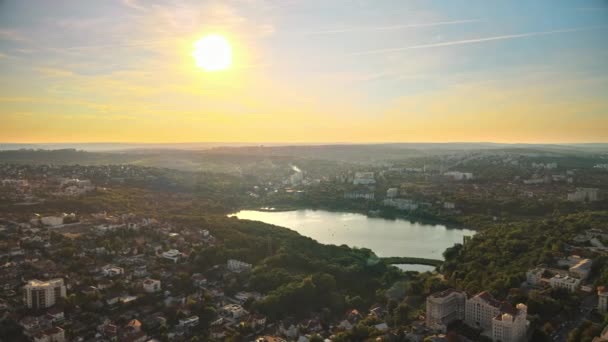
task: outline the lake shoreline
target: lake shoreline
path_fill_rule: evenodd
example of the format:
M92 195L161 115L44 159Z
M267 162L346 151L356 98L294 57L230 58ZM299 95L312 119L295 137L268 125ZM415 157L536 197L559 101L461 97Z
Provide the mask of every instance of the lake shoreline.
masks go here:
M232 215L240 211L247 210L265 212L285 212L301 210L326 211L337 213L348 213L365 215L370 218L382 218L388 220L406 220L415 223L434 225L442 225L449 229L462 229L478 231L478 229L466 227L463 226L462 223L453 221L436 218L422 218L417 216L409 215L405 213L392 213L390 214L381 212L376 215L370 213L370 210L344 209L340 209L325 207L315 207L290 205L288 206L264 207L254 206L244 206L233 212L227 214Z
M299 234L313 239L320 243L328 245L346 245L352 248L367 248L371 250L381 259L394 259L395 262L422 266L432 264L436 266L444 261L443 252L456 243L462 243L465 236L475 235L476 231L461 227L455 229L439 224L431 225L414 221L410 219L401 217L388 219L383 217L367 215L356 212L332 211L320 209L303 209L264 207L233 212L228 215L241 219L259 221L293 230ZM424 260L421 264L413 263L414 259Z

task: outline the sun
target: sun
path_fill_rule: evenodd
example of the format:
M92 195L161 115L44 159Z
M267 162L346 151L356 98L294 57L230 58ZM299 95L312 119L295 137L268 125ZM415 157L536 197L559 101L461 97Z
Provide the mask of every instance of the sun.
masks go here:
M230 43L222 35L212 34L204 37L195 42L194 47L193 56L198 67L206 71L219 71L227 69L232 65L232 49Z

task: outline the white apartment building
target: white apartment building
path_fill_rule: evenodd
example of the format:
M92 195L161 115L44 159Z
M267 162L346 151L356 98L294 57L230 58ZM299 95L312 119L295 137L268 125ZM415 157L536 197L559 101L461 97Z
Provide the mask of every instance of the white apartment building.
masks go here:
M468 180L474 179L473 178L473 174L469 172L449 171L450 172L445 172L443 175L457 181Z
M490 294L484 291L468 299L465 293L451 289L431 295L426 300L426 324L429 328L445 332L448 324L454 321L463 320L468 326L482 330L484 335L490 337L493 341L508 342L524 342L529 323L527 319L527 306L519 303L515 308L507 302L498 301Z
M161 282L160 280L150 279L145 279L142 284L144 291L148 293L152 293L159 292L161 289Z
M347 199L361 199L372 200L376 197L375 196L374 192L370 191L366 191L356 190L357 191L352 191L344 193L344 198Z
M527 306L520 303L514 308L509 304L503 305L502 313L493 318L492 325L492 337L493 341L508 342L519 342L525 340L528 325L527 316Z
M374 172L356 172L353 180L353 184L356 185L372 185L376 183L374 176Z
M568 193L567 197L568 201L580 202L584 202L586 201L590 202L599 200L599 189L595 188L577 188L575 192Z
M174 249L172 249L168 251L162 253L162 257L169 260L173 261L175 264L178 261L181 255L181 254L178 250Z
M101 272L104 276L108 277L112 277L124 274L124 268L113 265L106 265L102 267Z
M227 263L227 267L230 271L238 273L246 271L250 271L252 269L252 265L238 260L233 259L229 259Z
M184 327L193 327L198 325L199 323L199 317L197 316L192 316L187 318L181 319L179 321L179 326Z
M64 280L60 278L57 278L46 281L35 280L31 280L23 287L24 302L28 308L39 309L51 307L56 303L59 298L66 298L66 288L64 284Z
M561 275L562 274L558 274L549 279L549 283L552 288L562 288L566 289L571 292L575 292L580 284L581 280L573 277Z
M465 314L466 293L450 289L433 294L427 297L426 302L426 325L431 329L443 332L446 332L447 326L451 323L458 320L464 320Z
M488 292L484 291L467 300L466 304L465 319L465 323L471 327L481 329L485 331L491 331L493 318L500 314L501 302L497 300Z
M383 205L396 208L400 210L414 210L418 209L418 204L413 201L414 200L399 198L394 198L388 199L388 198L383 201Z

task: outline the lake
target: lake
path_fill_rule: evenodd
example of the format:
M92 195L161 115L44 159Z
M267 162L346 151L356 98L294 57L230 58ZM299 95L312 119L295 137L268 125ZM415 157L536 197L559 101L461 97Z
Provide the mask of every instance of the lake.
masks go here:
M363 214L312 210L266 211L243 210L233 215L241 219L255 220L292 229L303 235L314 239L321 243L339 245L345 244L352 247L363 247L371 249L380 257L398 256L403 257L417 257L443 260L442 254L446 248L450 247L455 243L462 243L464 236L471 236L475 234L474 230L449 228L443 225L418 223L402 219L393 220L375 217L369 217ZM431 266L419 265L397 265L400 269L405 270L425 271L435 269Z

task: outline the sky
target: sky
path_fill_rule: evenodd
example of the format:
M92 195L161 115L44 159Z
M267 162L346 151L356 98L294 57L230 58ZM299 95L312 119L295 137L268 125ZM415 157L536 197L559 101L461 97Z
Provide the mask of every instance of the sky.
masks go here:
M0 142L31 143L68 142L253 142L317 143L444 142L563 143L608 142L608 1L512 0L419 0L191 0L0 0ZM192 55L195 41L211 33L226 37L233 49L233 65L226 71L207 72L197 67Z

